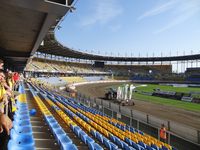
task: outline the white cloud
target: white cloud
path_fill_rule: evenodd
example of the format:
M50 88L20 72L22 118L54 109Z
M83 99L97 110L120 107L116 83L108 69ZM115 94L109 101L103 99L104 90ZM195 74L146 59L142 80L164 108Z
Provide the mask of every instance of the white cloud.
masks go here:
M163 32L170 29L171 28L182 23L183 23L198 13L200 13L200 0L182 0L176 8L176 12L177 16L176 16L172 19L170 23L169 23L165 26L160 29L159 29L153 33L155 33L155 34Z
M159 5L152 9L145 12L145 13L138 17L138 20L141 20L147 17L149 17L153 16L158 15L167 11L168 11L174 7L174 5L180 0L169 0L169 1L164 3L164 4Z
M199 12L200 12L200 0L170 0L166 2L165 3L155 7L152 9L145 12L145 13L138 17L138 20L141 20L146 18L151 17L158 15L162 13L170 13L172 14L172 18L169 22L165 22L165 26L162 27L154 32L156 34L163 32L170 29L175 26L180 24L186 21L195 15Z
M122 14L123 10L118 0L93 0L92 7L93 8L91 12L86 16L83 17L80 24L82 26L88 26L96 24L96 23L105 24L109 22L117 17Z

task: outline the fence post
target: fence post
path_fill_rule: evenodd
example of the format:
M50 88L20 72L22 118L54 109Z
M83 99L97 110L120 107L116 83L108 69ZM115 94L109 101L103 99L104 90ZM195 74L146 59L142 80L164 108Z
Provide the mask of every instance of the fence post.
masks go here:
M160 129L158 127L158 140L160 140Z
M111 108L111 102L109 102L109 108Z
M132 126L132 117L130 117L130 126Z
M114 114L113 116L113 110L111 110L112 112L111 116L113 119Z
M137 119L137 128L139 131L139 121Z
M84 98L83 104L85 105L85 103L86 99Z
M96 99L95 97L94 102L96 105Z
M133 117L133 110L131 108L131 120Z
M131 108L131 115L130 120L131 118L130 125L133 126L133 122L132 124L133 120L133 112Z
M147 124L149 124L149 115L147 113L146 117L147 121Z
M170 140L171 136L170 132L168 132L168 143L170 146Z
M200 144L200 131L198 129L197 132L198 144Z
M168 131L172 130L170 128L170 121L168 121Z

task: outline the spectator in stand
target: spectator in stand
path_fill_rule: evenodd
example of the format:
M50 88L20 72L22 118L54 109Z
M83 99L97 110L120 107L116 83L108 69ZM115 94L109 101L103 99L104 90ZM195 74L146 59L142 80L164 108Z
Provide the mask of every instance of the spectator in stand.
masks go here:
M0 59L0 70L3 70L4 63L2 59Z
M11 90L6 83L5 78L5 76L2 70L3 70L3 66L4 64L2 60L0 58L0 146L1 148L5 148L6 146L6 142L7 142L9 138L8 135L10 134L10 130L12 127L12 122L10 118L8 116L4 110L5 109L7 104L8 104L8 95L11 94Z
M16 84L19 80L19 74L16 72L14 72L13 75L13 79Z
M167 130L164 124L161 125L160 134L160 140L165 143L168 141L166 141L167 139L167 133L166 132Z

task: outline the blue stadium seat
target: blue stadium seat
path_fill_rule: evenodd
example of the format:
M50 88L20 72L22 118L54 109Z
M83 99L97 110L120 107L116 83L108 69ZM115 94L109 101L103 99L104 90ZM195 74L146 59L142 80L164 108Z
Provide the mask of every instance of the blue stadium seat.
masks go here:
M164 150L168 150L168 148L164 146L162 146L162 149Z
M13 123L14 127L17 126L27 126L31 127L31 125L30 120L14 120Z
M115 138L116 140L115 136L114 136L110 134L110 137L111 141L115 143Z
M98 132L96 132L96 138L102 143L103 143L103 139L102 135Z
M132 141L132 147L136 149L136 150L140 150L140 148L136 143Z
M112 149L110 142L107 138L103 137L103 143L109 150L113 150Z
M20 145L12 140L9 140L8 144L8 148L7 146L8 150L35 150L35 147L31 145Z
M144 142L139 141L138 144L144 148L146 148L146 144L142 143Z
M60 146L64 147L68 144L72 144L72 140L66 135L63 135L58 137L58 141L59 145L62 145Z
M103 149L99 144L95 143L89 143L88 147L89 145L89 150L103 150Z
M59 124L56 122L52 123L50 123L50 127L52 131L56 129L60 129L61 128Z
M95 130L91 130L90 132L95 138L96 136L96 131Z
M62 150L78 150L76 146L74 144L68 143L69 144L62 145Z
M88 136L86 138L86 142L87 144L96 142L91 138Z
M30 120L30 117L28 115L24 116L20 116L14 115L13 119L14 117L14 120Z
M120 139L116 137L115 140L116 140L116 144L121 148L123 148L123 144L121 140Z
M88 137L88 136L84 131L80 131L79 135L82 141L86 144L87 142L86 141L86 137Z
M34 146L34 143L33 136L29 134L23 134L19 135L15 132L14 131L11 138L12 140L15 144L15 145L19 144L17 145L28 146Z
M74 126L74 131L77 136L79 137L79 134L82 129L80 127L76 126L75 128Z
M147 145L146 146L146 150L155 150L153 148Z
M32 128L29 126L19 126L15 124L13 129L11 129L11 133L14 132L16 132L18 134L32 134ZM12 138L12 133L11 136Z
M111 142L110 143L110 144L112 148L112 150L118 150L119 149L118 146Z
M58 123L55 118L48 118L47 121L47 123L51 124L56 123Z
M124 148L122 149L127 150L131 150L131 148L127 145L129 144L124 143L123 146Z
M159 148L154 144L153 144L150 146L156 150L159 150Z
M70 128L71 128L73 132L75 130L73 129L77 126L70 124Z
M59 140L59 137L64 135L65 137L66 135L66 134L64 130L60 128L56 129L52 129L55 131L53 131L55 136L56 136L56 139Z

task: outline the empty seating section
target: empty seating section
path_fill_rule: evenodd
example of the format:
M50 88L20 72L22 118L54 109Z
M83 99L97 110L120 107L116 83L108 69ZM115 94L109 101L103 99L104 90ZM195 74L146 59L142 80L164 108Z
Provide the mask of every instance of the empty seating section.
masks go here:
M47 97L43 95L44 99L49 103L49 105L53 107L60 116L72 130L84 143L88 145L88 147L94 147L90 149L100 149L98 150L103 149L96 143L95 142L90 136L87 135L89 134L85 133L90 131L89 129L90 129L89 125L88 125L76 115L71 111L67 109L65 109L66 114L55 104L57 104L63 107L65 107L61 104L60 104L54 100L53 101L53 97L51 100L47 98ZM70 117L72 118L78 123L87 131L85 132L79 127L75 122L70 119ZM49 95L48 97L50 97Z
M105 65L104 70L106 72L110 70L115 75L124 76L136 74L148 74L151 69L152 73L167 74L172 73L172 66L170 65Z
M94 68L91 64L76 62L68 62L52 60L37 58L33 58L33 60L28 64L27 65L25 69L27 71L45 72L51 72L68 73L73 74L77 73L92 74L105 74L105 72L103 70Z
M39 80L43 83L44 83L44 82L54 86L61 86L66 85L67 82L58 77L40 77L36 79Z
M29 85L28 85L32 94L33 95L36 102L40 109L43 114L47 124L48 124L53 134L56 139L62 150L68 150L70 148L72 150L77 150L77 148L73 143L72 141L65 132L56 120L48 109L37 94L36 93L33 88Z
M70 84L70 83L74 83L85 82L86 80L84 78L80 77L60 77L60 78Z
M93 67L95 66L91 64L93 63L79 62L68 62L61 60L62 61L39 58L33 58L31 62L26 66L25 71L45 72L53 73L58 72L56 73L76 74L82 75L84 74L88 74L97 75L95 74L102 75L110 75L112 74L116 76L126 76L141 75L145 75L149 74L150 69L151 70L151 74L171 74L172 72L172 65L162 64L163 65L157 64L150 65L138 64L105 64L105 66L101 68Z
M134 128L104 114L103 113L92 108L87 107L76 102L70 98L66 98L62 96L35 85L28 83L27 84L32 94L34 99L38 106L43 116L46 123L49 127L59 146L61 150L77 150L78 148L74 141L65 131L59 123L54 117L51 111L53 110L63 120L66 125L73 133L78 138L91 150L101 150L105 149L114 150L120 149L129 150L171 150L176 149L171 146L156 139L146 134L141 131ZM17 105L18 110L15 112L14 119L14 126L11 130L11 138L8 144L8 150L35 150L35 142L33 137L33 133L30 119L26 97L24 89L23 84L20 84L19 89L20 94L18 98ZM46 105L48 105L53 109L50 111Z
M57 113L78 137L87 145L88 145L89 149L102 149L105 147L111 150L117 149L134 150L145 150L143 149L152 150L170 150L175 149L169 145L158 140L142 132L115 119L109 117L101 112L91 108L81 105L77 103L72 99L67 99L62 96L40 88L33 85L33 88L30 87L34 93L33 89L39 91L43 98ZM35 96L37 102L43 110L45 117L50 120L51 124L53 124L52 129L53 132L59 142L57 143L61 143L67 139L63 139L66 135L59 125L55 123L52 115L44 105L39 97ZM58 128L58 131L53 128ZM70 139L67 140L70 141Z
M31 124L30 119L26 97L23 85L21 83L19 86L19 91L20 95L18 96L18 100L16 104L17 108L17 110L14 115L13 127L10 132L10 139L8 143L8 150L25 150L25 149L29 150L33 150L35 149L34 147L35 143L33 137L32 128Z
M88 82L95 81L105 80L108 79L104 76L87 76L82 78Z

